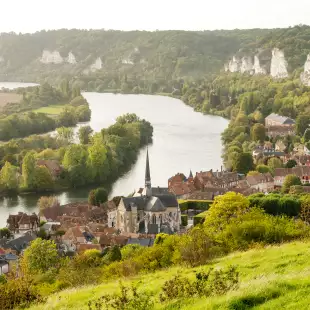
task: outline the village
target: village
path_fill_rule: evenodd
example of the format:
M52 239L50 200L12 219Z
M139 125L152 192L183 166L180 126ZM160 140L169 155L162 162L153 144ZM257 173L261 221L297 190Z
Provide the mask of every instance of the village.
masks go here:
M290 150L283 137L294 135L295 120L275 114L270 114L265 120L265 127L269 138L275 142L267 141L256 145L252 152L253 159L267 162L269 158L278 158L282 163L282 168L274 168L273 172L241 174L236 171L228 171L223 169L195 172L189 171L188 176L184 173L180 172L169 178L167 187L152 187L149 156L147 151L145 174L145 182L144 187L137 189L133 195L116 197L98 206L93 206L86 202L73 203L61 206L57 200L36 214L21 213L8 215L7 224L8 235L0 238L0 275L8 273L17 262L18 258L34 239L38 237L53 240L56 244L60 256L73 256L77 253L82 253L87 250L94 249L101 251L115 245L120 247L130 244L137 244L144 247L152 246L157 233L174 234L182 234L195 225L194 217L207 209L195 206L183 209L180 201L212 203L215 197L230 192L235 192L247 196L257 193L267 194L281 189L286 176L292 174L300 178L302 191L310 192L310 151L303 143L297 143ZM44 161L44 165L52 172L56 178L62 168L55 162ZM290 162L295 162L292 167L285 166Z

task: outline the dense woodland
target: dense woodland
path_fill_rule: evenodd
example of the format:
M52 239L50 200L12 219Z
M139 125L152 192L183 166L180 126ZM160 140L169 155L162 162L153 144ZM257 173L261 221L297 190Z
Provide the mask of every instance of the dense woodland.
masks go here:
M51 190L95 184L105 184L109 185L127 170L136 159L139 149L152 140L153 129L150 123L139 118L134 114L128 114L117 118L116 123L98 133L92 133L92 129L88 126L81 127L79 131L79 144L73 143L74 137L72 128L64 127L57 128L57 137L43 136L31 136L27 138L13 140L1 145L2 167L0 174L0 180L1 190L5 192L34 191L39 192L47 190ZM48 160L53 160L62 165L63 169L60 175L55 178L47 168L36 163L39 159Z
M0 80L44 81L45 79L56 84L59 76L66 75L70 79L77 76L83 76L93 81L102 80L113 90L118 79L127 76L130 81L146 81L150 83L154 82L159 84L163 81L177 80L181 78L195 79L216 74L224 68L224 64L236 53L244 53L253 54L259 51L276 47L283 49L291 72L302 67L310 50L310 27L301 25L293 27L281 29L226 30L210 31L157 31L153 32L143 31L132 31L126 32L110 30L71 30L43 31L32 34L24 34L4 33L0 35L0 56L4 59L0 64ZM60 64L43 64L39 61L45 48L50 51L57 50L64 59L72 52L76 59L77 64L71 64L64 62ZM102 69L92 73L83 73L99 56L102 61Z

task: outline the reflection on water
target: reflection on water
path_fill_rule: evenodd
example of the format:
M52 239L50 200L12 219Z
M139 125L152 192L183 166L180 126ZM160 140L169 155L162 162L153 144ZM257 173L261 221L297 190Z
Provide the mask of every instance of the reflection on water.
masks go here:
M84 93L92 111L92 118L89 124L95 131L99 131L103 128L113 124L118 116L127 113L136 113L139 117L144 118L151 122L154 128L153 144L149 146L151 175L153 186L167 186L167 179L178 172L189 173L190 168L193 172L210 169L220 169L221 163L221 145L220 134L228 126L228 121L220 117L204 115L194 111L179 100L167 97L142 95L122 95L91 93ZM136 162L130 171L115 183L112 189L111 196L128 194L144 184L144 176L146 149L142 149ZM21 211L33 212L37 210L36 206L39 195L25 195L17 197L0 199L0 227L5 225L5 221L9 213ZM83 188L56 194L62 204L87 199L89 189Z

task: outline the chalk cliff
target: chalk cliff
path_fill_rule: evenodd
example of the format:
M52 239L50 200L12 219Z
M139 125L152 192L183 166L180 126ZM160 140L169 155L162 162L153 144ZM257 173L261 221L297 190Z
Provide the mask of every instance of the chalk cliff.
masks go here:
M279 48L274 48L272 51L272 55L270 71L270 75L274 78L284 78L288 77L288 73L287 69L288 65L284 55L284 53L283 51L278 49Z
M249 73L253 74L253 61L251 56L244 56L243 58L242 56L241 63L240 72L243 73Z
M69 52L67 59L67 62L71 64L76 64L77 62L75 56L72 52Z
M64 62L64 60L61 56L59 52L56 50L54 51L44 50L41 57L40 61L45 64L60 64Z
M307 86L310 86L310 54L308 54L307 59L304 65L304 72L302 72L300 77L303 84Z
M261 74L265 75L267 74L267 70L261 66L259 57L256 54L254 57L254 64L253 66L254 74L257 75Z

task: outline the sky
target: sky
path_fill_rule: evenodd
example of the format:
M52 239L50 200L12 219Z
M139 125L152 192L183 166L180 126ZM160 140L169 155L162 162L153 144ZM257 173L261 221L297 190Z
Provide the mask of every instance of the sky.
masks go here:
M169 29L196 30L266 28L285 27L301 24L310 24L310 0L198 0L108 0L0 0L1 17L0 22L0 32L33 32L45 29L75 28L90 29L149 30L165 30Z

